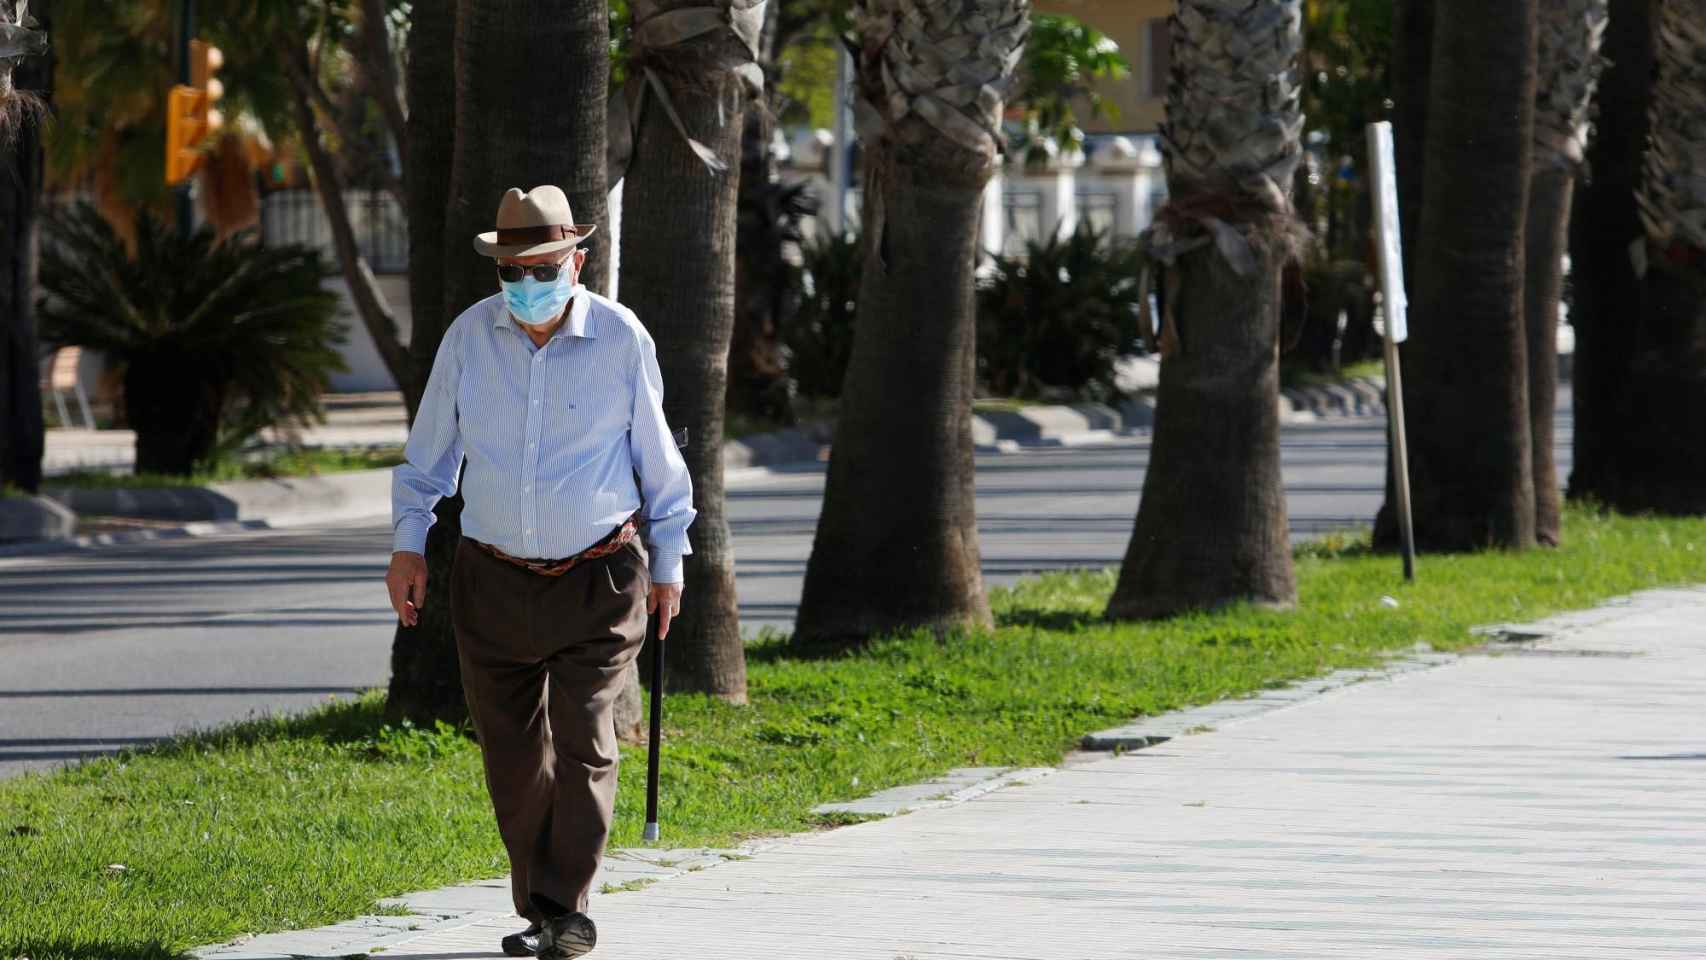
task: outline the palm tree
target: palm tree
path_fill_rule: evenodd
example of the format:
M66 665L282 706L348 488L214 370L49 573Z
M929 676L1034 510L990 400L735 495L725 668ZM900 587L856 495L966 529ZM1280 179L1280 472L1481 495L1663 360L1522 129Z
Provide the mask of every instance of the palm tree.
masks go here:
M1706 114L1698 100L1706 42L1695 4L1658 0L1614 0L1604 48L1610 65L1600 82L1597 128L1588 154L1593 176L1577 192L1578 217L1572 234L1573 322L1577 330L1576 447L1569 495L1624 510L1681 513L1706 513L1706 444L1700 441L1699 425L1706 416L1706 297L1702 297L1706 196L1698 182L1705 167L1700 129Z
M410 200L411 264L416 332L410 350L424 379L445 329L459 312L498 288L491 261L475 254L470 238L490 227L504 189L550 183L564 187L580 222L606 222L605 108L608 73L608 23L605 3L558 4L534 0L459 0L452 14L447 5L419 4L413 6L406 77L411 105L429 105L442 116L430 119L419 109L409 111L407 194ZM460 498L442 500L427 545L430 598L416 627L399 627L394 640L388 714L394 718L458 720L466 716L447 598L453 551L460 534ZM608 263L607 251L590 255L585 283L595 289L606 282L593 265ZM617 718L619 730L632 725L639 713Z
M1608 0L1560 0L1540 5L1537 29L1537 101L1534 123L1534 154L1525 227L1526 273L1523 312L1526 329L1532 464L1536 511L1535 539L1546 546L1559 544L1561 499L1554 454L1554 413L1558 368L1556 347L1563 279L1562 262L1568 239L1572 189L1583 163L1588 131L1588 112L1600 67L1598 52L1608 16Z
M942 630L990 624L991 616L983 586L976 522L971 418L975 357L974 265L981 195L996 166L1003 106L1030 27L1028 0L856 0L851 11L859 33L856 66L864 155L863 266L852 355L848 366L821 517L807 571L796 629L798 641L849 642L889 631L921 627Z
M1574 408L1573 467L1568 489L1569 497L1613 506L1622 502L1631 465L1626 435L1642 426L1629 420L1630 395L1642 386L1630 380L1642 319L1639 308L1644 292L1629 252L1642 238L1642 227L1633 197L1640 183L1648 130L1648 113L1653 73L1655 0L1613 0L1602 49L1609 65L1599 79L1595 107L1596 119L1586 158L1593 175L1576 186L1571 227L1571 320L1576 336L1572 391Z
M1171 197L1146 241L1150 250L1168 260L1164 348L1154 440L1136 525L1107 614L1115 618L1150 618L1244 601L1288 607L1296 598L1278 442L1278 359L1282 271L1296 255L1300 231L1290 198L1303 121L1296 67L1302 40L1298 0L1183 0L1172 23L1172 65L1162 142Z
M36 225L44 167L38 119L46 103L39 91L48 90L52 66L44 59L23 60L46 50L46 34L29 16L28 5L0 0L0 167L8 171L0 174L0 485L9 484L32 493L39 487L44 444L43 419L38 385L36 320L33 301L36 282Z
M410 109L406 122L407 162L404 173L409 235L409 276L412 322L409 356L419 384L425 384L443 337L457 312L446 299L445 257L457 254L446 243L446 185L450 183L458 110L454 79L456 6L450 2L418 5L411 10L404 81L409 104L438 104L436 109ZM466 711L449 602L451 566L460 531L461 496L440 500L426 546L429 573L428 598L415 628L399 626L394 635L386 712L392 723L407 719L420 723L463 721ZM419 403L419 394L404 393L411 421Z
M634 148L623 187L622 298L654 335L665 386L664 410L671 427L687 430L692 441L685 453L694 488L693 552L686 560L687 598L666 646L666 681L671 688L707 692L738 704L746 701L746 673L734 579L734 560L725 511L721 447L735 306L736 244L742 117L762 82L757 57L765 10L764 0L634 0L631 5L635 25L628 71Z
M82 203L48 220L41 268L43 332L46 340L100 350L124 368L124 404L136 434L136 472L186 474L217 454L233 449L268 425L317 418L330 373L343 367L335 347L341 338L334 323L338 298L321 287L325 274L316 251L294 246L262 247L250 233L222 242L205 226L186 238L145 210L136 215L133 250L95 207Z
M1416 544L1420 549L1463 550L1490 546L1525 547L1534 545L1535 509L1530 437L1526 347L1522 317L1524 234L1535 109L1535 0L1493 4L1464 0L1439 3L1435 27L1425 150L1424 198L1414 255L1411 307L1414 320L1406 352L1405 403L1408 412Z
M1647 473L1633 508L1692 514L1706 513L1706 444L1699 427L1706 419L1706 104L1700 92L1706 88L1706 12L1697 0L1663 0L1657 22L1656 70L1649 111L1649 140L1638 203L1645 233L1647 270L1639 351L1633 373L1641 383L1641 404L1632 414L1643 419L1639 432L1655 445L1642 450L1635 435L1627 439L1635 458L1631 468Z

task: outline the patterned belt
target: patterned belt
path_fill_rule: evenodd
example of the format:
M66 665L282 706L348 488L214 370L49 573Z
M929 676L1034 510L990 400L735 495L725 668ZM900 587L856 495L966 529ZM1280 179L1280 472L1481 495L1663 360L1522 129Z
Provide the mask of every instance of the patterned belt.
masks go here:
M571 557L553 560L519 558L509 554L492 545L470 538L475 545L495 557L540 575L553 577L562 576L582 562L610 555L622 549L637 533L639 515L637 511L608 535L590 547Z

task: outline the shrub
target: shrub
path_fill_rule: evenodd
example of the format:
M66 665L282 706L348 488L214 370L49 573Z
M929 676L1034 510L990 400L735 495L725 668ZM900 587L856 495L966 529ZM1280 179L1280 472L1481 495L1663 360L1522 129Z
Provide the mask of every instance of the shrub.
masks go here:
M343 367L335 346L343 339L334 323L338 299L321 285L326 274L315 251L299 246L262 247L251 233L221 242L205 227L185 237L144 210L138 214L131 248L94 207L81 203L47 218L40 271L43 340L100 350L123 368L123 397L130 424L137 432L136 471L183 475L231 451L268 425L321 419L320 400L330 373Z
M814 398L839 397L852 348L855 313L862 266L862 249L858 236L850 231L843 235L820 237L804 247L805 271L800 309L783 334L788 350L788 369L800 396Z
M979 283L977 351L979 381L991 395L1016 398L1108 400L1119 397L1115 367L1120 356L1138 352L1138 253L1132 241L1113 239L1083 223L1069 236L1029 242L1023 256L997 257L987 277Z

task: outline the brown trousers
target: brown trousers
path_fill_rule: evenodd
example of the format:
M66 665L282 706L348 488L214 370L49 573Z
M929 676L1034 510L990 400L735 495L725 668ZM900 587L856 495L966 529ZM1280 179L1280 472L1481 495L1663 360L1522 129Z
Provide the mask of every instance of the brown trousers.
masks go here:
M560 577L541 576L496 558L465 539L459 545L451 574L451 606L464 690L484 758L485 774L499 830L508 853L516 913L532 921L545 914L536 896L563 908L584 911L612 822L619 758L612 711L624 672L637 655L644 638L649 577L646 552L637 539L610 556L583 562Z

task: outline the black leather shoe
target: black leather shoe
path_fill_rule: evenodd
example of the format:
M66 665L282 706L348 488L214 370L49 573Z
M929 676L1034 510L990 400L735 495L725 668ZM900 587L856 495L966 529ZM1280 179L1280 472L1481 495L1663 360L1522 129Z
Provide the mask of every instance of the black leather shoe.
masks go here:
M538 947L535 955L546 960L573 960L587 954L594 948L597 938L595 925L585 913L570 912L549 918L541 924Z
M532 957L537 955L542 927L537 923L532 923L524 931L504 937L501 942L501 948L504 954L511 957Z

